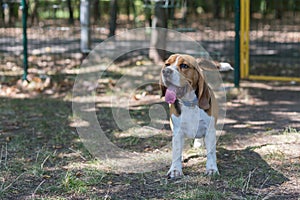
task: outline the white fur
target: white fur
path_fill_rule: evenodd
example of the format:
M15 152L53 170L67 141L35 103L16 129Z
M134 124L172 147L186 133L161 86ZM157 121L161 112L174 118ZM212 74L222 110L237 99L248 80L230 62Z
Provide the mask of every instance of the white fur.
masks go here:
M169 178L175 178L183 175L182 168L182 154L184 143L184 137L193 138L198 138L205 137L205 143L207 154L206 173L210 175L218 172L216 161L216 137L215 122L214 117L209 116L204 110L199 108L197 105L193 106L186 106L183 104L181 104L181 115L177 117L178 116L172 115L171 117L173 125L172 153L172 164L168 173ZM184 101L192 101L196 98L195 91L193 90L186 94L181 100Z
M167 67L166 66L165 70L169 70L173 73L171 75L167 77L163 76L162 75L162 80L164 85L168 85L165 83L168 81L172 83L174 85L178 87L181 87L181 83L184 81L185 82L184 78L177 69L176 65L171 65Z
M230 64L228 63L220 62L220 67L219 71L227 71L234 70Z
M185 82L185 78L181 75L177 68L177 66L180 56L178 56L175 61L172 65L166 67L165 70L170 70L172 72L170 76L168 77L162 76L162 80L165 86L166 84L167 86L166 82L168 81L172 83L174 85L178 87L181 87L182 83Z

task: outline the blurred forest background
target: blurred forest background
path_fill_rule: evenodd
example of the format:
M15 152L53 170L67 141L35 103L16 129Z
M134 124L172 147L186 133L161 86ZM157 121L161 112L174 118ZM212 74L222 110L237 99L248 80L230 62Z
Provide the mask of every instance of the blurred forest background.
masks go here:
M217 19L222 18L229 19L233 17L234 13L234 6L235 0L214 0L212 1L198 0L189 1L185 0L172 0L166 1L136 0L90 0L91 6L92 23L101 26L107 26L112 14L114 8L118 16L118 25L132 25L132 27L147 25L151 19L151 10L154 6L155 3L163 3L169 11L169 19L177 20L180 19L186 22L192 23L190 18L195 19L198 17L203 17ZM45 20L61 20L59 24L63 21L72 24L79 20L80 12L80 0L27 0L28 4L29 24L33 25L37 24L41 26L45 25L45 23L38 23ZM280 0L276 1L264 0L255 0L251 2L251 16L253 19L268 18L282 19L288 15L293 16L294 13L300 11L300 1L294 0ZM0 11L0 26L12 27L17 26L21 16L20 9L20 0L1 0L2 9Z

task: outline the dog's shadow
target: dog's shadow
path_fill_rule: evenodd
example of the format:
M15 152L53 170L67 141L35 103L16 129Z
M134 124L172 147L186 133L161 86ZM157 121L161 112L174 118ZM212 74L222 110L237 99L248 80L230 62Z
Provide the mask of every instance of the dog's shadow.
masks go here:
M252 149L248 148L241 150L230 150L223 148L218 147L217 150L217 155L218 167L220 174L219 178L227 183L233 187L249 187L261 189L266 188L273 186L280 185L285 182L290 180L280 172L271 167L261 156ZM201 155L197 154L187 156L184 160L184 163L188 163L191 159L203 158L203 162L206 161L205 154ZM186 170L189 172L185 175L190 175L194 174L193 170Z
M237 184L239 183L243 185L248 187L250 186L254 188L265 188L281 184L289 180L288 178L278 171L274 169L257 153L250 148L248 148L241 150L228 150L224 148L218 148L218 154L217 152L218 162L218 166L222 177L228 178L228 182L231 182Z

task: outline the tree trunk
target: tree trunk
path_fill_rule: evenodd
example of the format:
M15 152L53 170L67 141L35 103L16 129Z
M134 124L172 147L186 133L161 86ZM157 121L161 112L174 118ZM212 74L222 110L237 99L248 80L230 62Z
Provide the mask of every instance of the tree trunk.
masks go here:
M214 7L215 5L214 14L214 18L218 19L221 18L221 1L219 0L214 0Z
M38 17L38 12L37 12L39 4L38 0L34 0L33 5L31 17L31 24L33 25L36 20L37 24L39 22Z
M128 24L130 21L130 1L132 0L126 0L126 12Z
M281 20L283 16L284 12L284 6L283 1L279 1L274 5L275 9L274 7L275 11L275 17L276 19L280 19Z
M133 19L134 22L134 26L135 25L137 16L136 8L134 2L135 1L129 1L131 2L131 6L134 17L134 21Z
M110 37L115 35L116 28L117 12L117 0L110 0L110 20L109 24L110 28L108 29L110 29L109 36Z
M14 16L15 18L14 13L14 5L15 7L14 3L10 3L9 6L9 25L11 26L14 22Z
M184 4L181 10L182 14L182 23L187 24L187 16L188 10L187 1L184 1Z
M152 25L152 20L151 5L151 0L144 0L144 4L146 5L145 10L145 14L146 22L149 23L145 25L151 27Z
M4 17L3 8L3 4L2 0L0 0L1 9L0 10L0 25L4 24Z
M74 18L73 11L72 7L71 0L67 0L67 2L69 13L69 24L74 24Z
M100 9L99 4L100 6L99 1L100 0L94 0L94 4L93 9L94 7L93 14L93 19L95 24L96 24L98 20L99 20L101 16Z
M167 31L164 29L153 29L152 31L150 44L149 57L151 59L157 64L161 63L162 61L166 59L166 50L165 52L166 47L166 43ZM166 8L163 8L164 2L156 2L155 5L155 15L152 21L152 28L167 28L167 21L168 23Z

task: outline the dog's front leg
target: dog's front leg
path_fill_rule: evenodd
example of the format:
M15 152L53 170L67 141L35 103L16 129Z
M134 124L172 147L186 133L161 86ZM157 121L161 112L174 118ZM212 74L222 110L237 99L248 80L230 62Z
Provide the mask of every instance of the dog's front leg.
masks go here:
M172 115L173 130L172 145L172 164L167 174L170 179L171 177L171 179L179 177L183 175L182 168L182 154L184 143L184 135L182 131L180 129L180 117L176 117L175 115Z
M209 175L219 174L217 166L216 149L216 130L214 126L215 125L210 124L210 126L209 126L205 136L205 143L207 155L206 170L206 174ZM214 121L213 119L211 122Z

